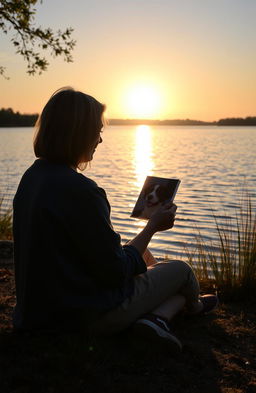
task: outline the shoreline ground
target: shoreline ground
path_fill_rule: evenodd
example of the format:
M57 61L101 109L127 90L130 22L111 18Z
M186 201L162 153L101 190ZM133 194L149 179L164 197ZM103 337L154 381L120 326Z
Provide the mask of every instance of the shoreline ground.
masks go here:
M256 393L256 303L221 303L220 307L214 314L204 317L186 320L184 316L177 317L173 322L173 329L183 344L183 352L179 357L173 358L167 353L159 353L152 345L139 342L127 331L114 338L95 340L75 335L19 334L13 332L11 317L15 299L14 274L12 258L0 259L0 335L1 393L21 393L90 392L133 393L140 392L211 393Z

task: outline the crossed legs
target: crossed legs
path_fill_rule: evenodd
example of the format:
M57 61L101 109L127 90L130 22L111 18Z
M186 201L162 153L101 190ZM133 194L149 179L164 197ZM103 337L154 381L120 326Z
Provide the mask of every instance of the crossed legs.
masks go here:
M133 324L138 318L147 313L152 313L169 320L186 305L189 310L195 312L200 305L198 301L199 291L199 284L190 266L184 262L179 260L175 260L168 262L159 262L158 264L148 249L143 256L148 266L147 272L139 275L134 278L135 284L134 294L128 298L119 306L103 315L92 327L93 331L97 334L111 334L122 330Z

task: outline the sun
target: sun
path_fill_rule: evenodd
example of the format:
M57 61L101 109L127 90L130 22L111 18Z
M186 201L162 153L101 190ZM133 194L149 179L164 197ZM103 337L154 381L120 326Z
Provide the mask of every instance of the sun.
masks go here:
M161 107L161 97L159 91L155 88L151 86L143 85L137 85L130 89L127 94L125 106L127 117L132 118L158 118Z

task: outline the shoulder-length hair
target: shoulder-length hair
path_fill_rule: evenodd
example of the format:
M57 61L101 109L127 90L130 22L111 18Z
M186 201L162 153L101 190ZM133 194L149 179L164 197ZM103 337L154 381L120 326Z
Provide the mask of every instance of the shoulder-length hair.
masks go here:
M36 123L36 132L34 140L34 150L36 157L43 158L56 163L63 163L68 165L77 167L81 163L86 162L85 158L98 137L103 125L103 114L105 106L92 97L79 91L75 91L72 87L65 87L56 91L51 97L44 108Z

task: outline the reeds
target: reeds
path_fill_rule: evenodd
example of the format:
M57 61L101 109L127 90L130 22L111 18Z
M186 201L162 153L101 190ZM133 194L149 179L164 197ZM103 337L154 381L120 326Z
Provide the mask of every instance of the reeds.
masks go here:
M0 195L0 240L11 240L12 238L12 209L10 208L5 209L3 205L4 205L4 197Z
M239 206L236 210L235 218L226 217L222 223L214 216L217 241L206 242L200 232L195 235L196 243L193 249L186 249L188 261L195 271L199 280L203 283L210 283L225 297L236 299L249 298L255 298L256 292L256 214L252 207L251 197L247 193L246 197L242 199Z

